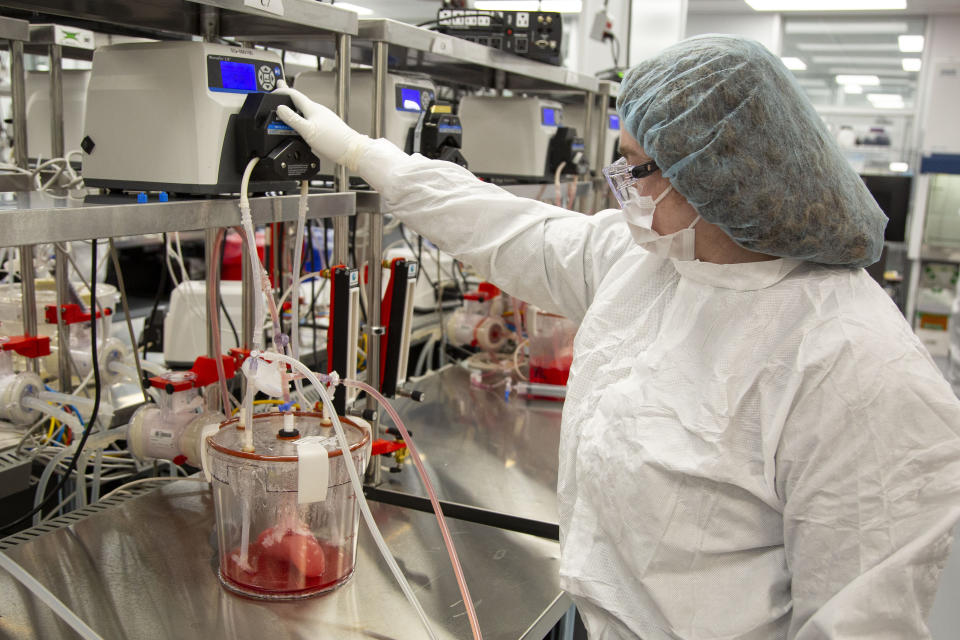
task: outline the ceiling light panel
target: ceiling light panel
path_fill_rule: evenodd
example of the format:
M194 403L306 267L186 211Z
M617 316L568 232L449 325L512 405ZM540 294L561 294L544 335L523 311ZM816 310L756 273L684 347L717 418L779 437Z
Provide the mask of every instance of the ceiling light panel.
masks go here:
M922 66L922 62L920 58L906 58L902 60L902 70L910 72L916 72L920 71Z
M825 65L834 64L861 65L888 65L898 67L901 65L901 58L892 56L887 57L847 56L813 56L811 61L815 64Z
M883 10L902 10L906 8L906 0L746 0L747 4L757 11L853 11L862 10L866 11Z
M888 43L821 43L805 42L795 44L794 47L800 51L811 52L833 52L838 51L864 53L877 52L885 52L894 53L901 50L896 44Z
M807 65L802 59L795 57L782 57L781 59L786 68L790 70L797 71L802 71L807 69Z
M837 75L835 79L837 84L843 85L854 84L864 86L877 86L880 82L879 77L874 75Z
M898 47L901 52L922 52L924 47L924 36L920 35L900 35L898 38Z
M546 11L564 13L580 13L583 8L582 0L544 0L540 2L536 0L475 0L473 8L483 10L514 11Z
M903 21L886 21L864 22L791 20L784 23L785 34L809 35L840 34L903 34L909 31L907 23Z
M844 67L832 67L826 70L826 73L833 75L873 75L887 77L898 77L905 78L911 75L899 69L891 69ZM821 68L819 71L824 72Z

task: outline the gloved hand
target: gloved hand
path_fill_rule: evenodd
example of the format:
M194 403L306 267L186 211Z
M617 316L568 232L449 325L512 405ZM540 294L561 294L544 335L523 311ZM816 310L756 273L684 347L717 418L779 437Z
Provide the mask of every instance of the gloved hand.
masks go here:
M317 156L337 164L343 164L351 171L356 171L358 162L363 153L371 142L370 138L353 130L328 108L312 101L301 92L281 84L273 93L283 95L289 95L298 109L305 115L302 117L287 106L281 104L276 114L288 125L299 133Z

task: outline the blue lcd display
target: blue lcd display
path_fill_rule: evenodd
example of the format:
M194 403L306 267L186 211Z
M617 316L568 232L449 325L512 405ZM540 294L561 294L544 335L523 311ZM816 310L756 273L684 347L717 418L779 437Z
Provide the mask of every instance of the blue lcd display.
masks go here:
M220 67L222 87L228 90L257 92L257 85L254 65L226 60L220 60Z
M609 129L614 130L620 130L620 119L618 115L614 114L610 114L608 117L609 123Z
M544 107L542 110L542 124L545 126L557 126L557 110L552 108L548 108Z
M400 105L396 108L399 110L421 112L421 93L419 89L406 87L400 87Z

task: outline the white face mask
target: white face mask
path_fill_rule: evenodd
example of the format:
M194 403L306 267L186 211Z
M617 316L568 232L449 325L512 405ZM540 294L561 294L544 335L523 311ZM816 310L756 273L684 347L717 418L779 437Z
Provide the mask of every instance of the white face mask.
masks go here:
M623 212L634 241L647 251L661 257L687 261L695 259L695 232L693 228L701 218L699 214L688 227L674 233L662 235L651 228L656 205L673 189L671 184L655 199L649 196L634 195L623 207Z

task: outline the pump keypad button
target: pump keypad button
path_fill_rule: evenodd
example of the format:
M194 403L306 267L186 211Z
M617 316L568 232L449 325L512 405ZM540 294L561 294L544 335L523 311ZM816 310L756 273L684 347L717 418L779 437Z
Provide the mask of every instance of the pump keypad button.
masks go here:
M276 79L272 68L267 65L261 65L258 70L258 80L261 87L267 91L272 91L276 85Z

